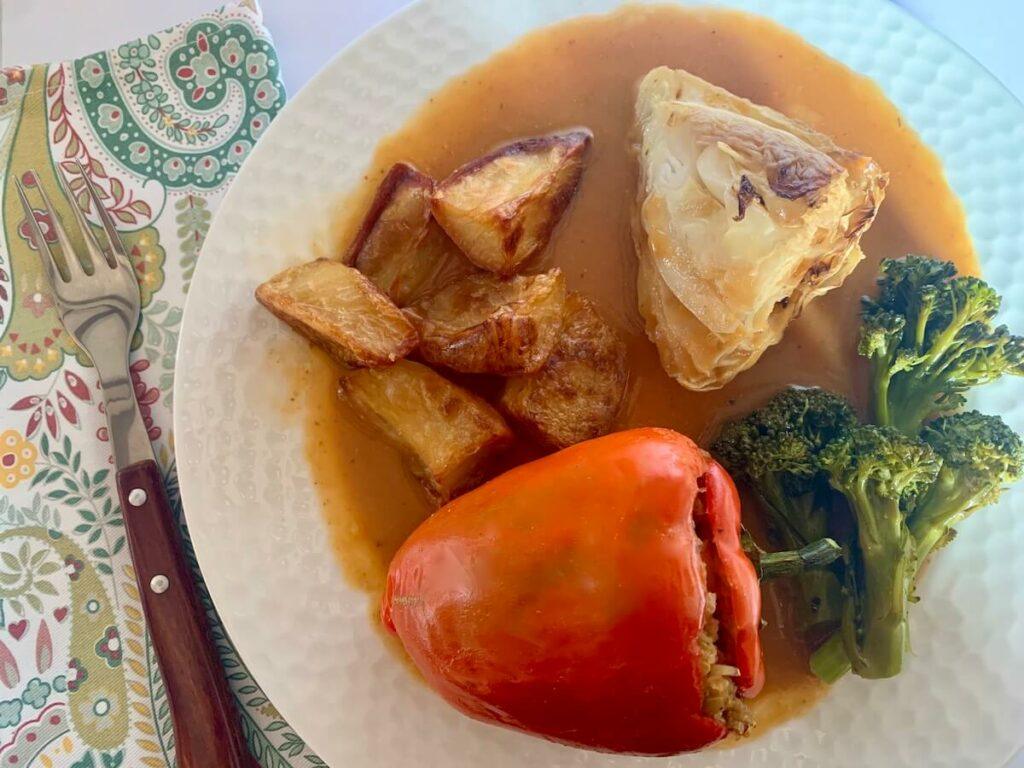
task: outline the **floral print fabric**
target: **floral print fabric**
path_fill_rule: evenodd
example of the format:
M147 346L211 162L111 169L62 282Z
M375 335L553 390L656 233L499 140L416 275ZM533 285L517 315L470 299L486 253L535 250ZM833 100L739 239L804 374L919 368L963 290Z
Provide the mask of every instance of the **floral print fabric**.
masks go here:
M178 506L171 414L176 345L184 301L212 214L239 166L285 100L276 54L257 10L241 3L100 53L56 64L0 69L0 764L49 768L164 768L174 765L174 742L168 703L147 634L114 485L108 433L94 370L58 321L13 180L42 183L66 220L72 215L57 196L62 175L93 222L97 221L77 170L79 163L99 188L103 203L117 223L139 279L143 310L133 347L130 376L173 503ZM249 745L266 768L323 765L279 715L250 676L223 632L200 582L223 665L238 698ZM41 210L34 213L47 240L54 238L52 224Z

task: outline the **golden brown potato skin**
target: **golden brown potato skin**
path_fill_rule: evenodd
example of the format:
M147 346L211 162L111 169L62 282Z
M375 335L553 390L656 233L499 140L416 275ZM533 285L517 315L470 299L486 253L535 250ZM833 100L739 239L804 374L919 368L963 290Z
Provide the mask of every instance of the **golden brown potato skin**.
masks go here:
M354 406L364 418L404 452L413 471L433 498L442 503L483 480L491 459L512 441L512 433L498 412L481 399L457 386L426 366L403 359L387 368L357 370L345 375L339 382L339 395Z
M301 334L326 350L340 363L355 367L373 367L391 364L414 350L418 340L415 329L399 309L365 277L356 270L334 260L320 259L282 271L256 289L256 299L271 312Z
M468 258L479 267L506 276L514 274L526 262L546 247L554 229L574 195L583 171L585 155L593 136L586 128L511 142L462 166L435 187L432 210L436 219Z
M408 163L400 162L392 166L382 180L354 238L343 260L347 265L356 266L361 256L372 263L387 251L402 250L413 244L430 219L430 206L434 188L434 180Z
M404 307L454 278L470 273L474 269L431 216L431 200L434 189L434 180L407 163L396 163L382 181L356 235L343 260L367 276L399 306Z
M427 362L462 372L512 375L535 372L541 368L555 346L560 326L566 292L564 278L560 270L554 269L544 274L518 276L505 280L488 273L475 274L450 283L439 291L409 308L407 314L421 336L420 353Z
M601 316L591 301L578 293L571 292L566 300L564 319L556 346L545 364L537 373L511 378L507 381L499 402L500 407L530 435L553 448L559 449L606 434L612 430L626 391L628 377L626 347L623 341Z

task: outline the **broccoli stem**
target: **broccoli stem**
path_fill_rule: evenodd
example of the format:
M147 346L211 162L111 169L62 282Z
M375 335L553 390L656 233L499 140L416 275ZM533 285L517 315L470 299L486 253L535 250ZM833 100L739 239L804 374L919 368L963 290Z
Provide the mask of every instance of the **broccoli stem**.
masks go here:
M936 399L941 392L929 386L932 382L912 379L905 373L902 382L898 379L893 386L888 388L888 397L885 407L884 414L876 408L876 416L879 424L894 427L907 436L916 437L924 424L938 409ZM886 421L881 421L883 414Z
M930 526L922 530L914 536L916 542L915 553L916 566L915 571L915 577L929 556L950 534L951 524Z
M889 405L889 392L891 380L891 375L886 364L876 364L872 384L872 409L874 413L876 423L882 426L892 426L891 415Z
M912 436L919 433L926 420L931 416L935 409L933 404L929 408L895 409L899 416L891 420L889 425L897 429L905 435Z
M967 481L954 471L944 467L928 492L921 500L909 521L910 531L916 543L915 556L918 569L937 546L949 536L950 529L970 515L992 491L991 486L980 487Z
M788 495L771 476L762 476L756 485L758 496L781 540L782 546L791 549L814 546L816 542L826 538L828 533L827 515L812 492L796 496ZM840 580L833 571L820 568L812 568L790 573L795 575L803 609L797 618L807 638L818 638L834 629L840 621L843 601ZM774 574L766 578L775 578Z
M915 326L914 341L914 349L919 352L924 348L927 334L928 323L931 317L934 306L934 295L932 295L925 305L923 305L918 313Z
M929 352L925 359L926 367L931 368L940 357L948 353L950 349L959 346L956 342L961 331L974 319L974 306L968 305L959 308L943 330L931 342ZM921 317L926 325L934 307L934 301L928 303L926 310L922 308ZM922 346L924 338L922 334Z
M962 472L946 464L939 472L934 482L920 499L908 521L908 527L912 540L912 557L899 559L897 563L904 569L909 585L913 585L927 559L935 550L949 541L954 533L954 527L992 499L994 484L974 481ZM813 673L827 683L832 684L851 669L850 657L847 652L842 633L835 633L811 655L810 666ZM897 587L900 583L897 576L893 583Z
M909 590L913 575L913 541L897 500L881 497L870 491L863 480L851 489L850 500L858 525L860 581L857 585L857 594L844 615L840 632L846 652L856 673L865 678L891 678L900 671L908 637L907 613Z
M837 559L842 553L841 547L832 539L824 538L795 551L760 553L754 558L759 577L762 581L786 575L800 574L814 569L826 567Z
M908 639L907 603L909 582L912 575L910 566L911 551L909 535L897 546L883 547L861 553L866 583L862 605L860 627L853 620L852 612L845 616L841 633L845 648L854 668L860 676L867 678L887 678L899 674Z
M810 546L827 536L827 517L818 504L813 491L796 496L787 493L772 473L757 476L754 489L782 546L791 551ZM818 568L810 568L770 574L762 578L773 578L784 575L796 576L803 611L797 616L803 630L810 636L819 636L833 628L839 622L842 603L841 587L835 573ZM832 556L828 562L837 559Z
M757 477L756 492L763 506L771 515L771 521L784 541L784 545L790 548L799 548L824 535L809 537L803 529L805 523L814 512L813 495L807 494L797 497L789 496L772 476Z
M843 642L842 636L837 632L830 637L817 649L813 652L810 658L810 669L819 679L828 684L833 684L850 671L852 667Z
M802 629L807 642L813 644L836 629L840 623L844 601L841 580L833 569L819 569L803 573L798 578L798 585L805 609L805 614L799 617L802 621Z

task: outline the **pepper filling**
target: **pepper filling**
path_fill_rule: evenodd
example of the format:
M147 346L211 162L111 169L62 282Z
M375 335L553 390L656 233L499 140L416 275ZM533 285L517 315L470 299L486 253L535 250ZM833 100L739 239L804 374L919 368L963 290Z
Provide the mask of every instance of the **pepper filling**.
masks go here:
M739 696L734 678L740 674L739 668L723 662L718 646L719 628L719 619L716 615L717 595L709 589L706 598L703 625L698 638L700 668L703 680L702 695L702 710L705 715L724 725L731 731L739 735L744 734L756 723L748 706ZM703 518L703 495L695 500L694 518L699 539L703 542L706 532L699 523ZM704 571L704 584L708 583L707 562L703 556L704 546L702 542L702 567Z

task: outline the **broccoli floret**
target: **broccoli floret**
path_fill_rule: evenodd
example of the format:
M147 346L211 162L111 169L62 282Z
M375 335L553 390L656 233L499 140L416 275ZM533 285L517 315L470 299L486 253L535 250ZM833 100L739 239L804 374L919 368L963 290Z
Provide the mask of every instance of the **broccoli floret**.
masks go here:
M1000 297L987 283L975 277L957 276L954 265L920 256L883 261L878 299L864 299L859 353L871 363L872 403L876 424L896 427L908 435L916 435L930 417L955 411L965 403L964 393L973 387L996 380L1005 374L1024 375L1024 339L1011 335L1004 326L992 326L1000 305Z
M783 392L743 419L726 426L710 450L734 476L747 484L759 498L780 545L788 549L799 549L829 535L829 512L832 495L817 456L827 444L857 424L857 419L850 405L842 398L819 388L794 388ZM802 614L803 630L810 641L818 641L836 628L840 622L843 598L840 578L834 570L812 570L797 577L804 607Z
M857 424L857 418L847 401L833 393L817 388L792 388L782 392L743 419L726 426L710 450L732 474L747 481L760 498L772 518L771 522L790 547L802 546L827 535L827 514L815 498L822 485L823 478L818 455L827 444Z
M923 496L910 517L909 526L916 543L916 557L919 564L935 549L950 540L954 526L979 509L996 501L1006 485L1017 481L1024 473L1024 442L1001 418L971 411L940 418L928 425L922 433L922 438L942 459L942 467L936 480Z
M1004 486L1024 476L1024 442L1001 419L972 412L938 417L917 436L890 426L861 426L847 401L821 389L790 389L778 395L760 409L725 428L711 450L729 470L759 495L768 518L790 550L830 535L842 545L842 557L826 569L809 569L802 553L766 555L751 545L753 559L780 573L795 571L804 602L804 628L812 647L811 670L822 679L832 683L851 669L869 679L897 675L908 641L907 611L921 562L936 548L951 541L956 523L997 499ZM928 285L907 277L885 285L885 301L892 303L904 290L905 300L941 313L945 299L930 297ZM885 349L886 334L904 333L908 316L889 313L872 326L879 332L870 341L876 351ZM951 267L936 262L914 274L950 278ZM891 371L910 360L909 353L897 351L887 362ZM949 290L960 306L968 302L961 290L977 283L965 282ZM980 314L994 310L994 294L978 293L989 306ZM921 338L929 338L929 322L923 321ZM815 643L826 628L831 634L822 644ZM894 273L908 265L888 268Z
M905 436L895 429L861 425L826 446L820 454L821 463L833 488L846 497L857 526L857 547L853 549L854 567L846 569L847 602L843 614L840 636L845 653L857 674L870 678L891 677L900 671L908 637L907 606L915 570L915 545L906 520L921 495L928 490L939 472L941 460L926 442ZM820 659L811 668L819 670Z

